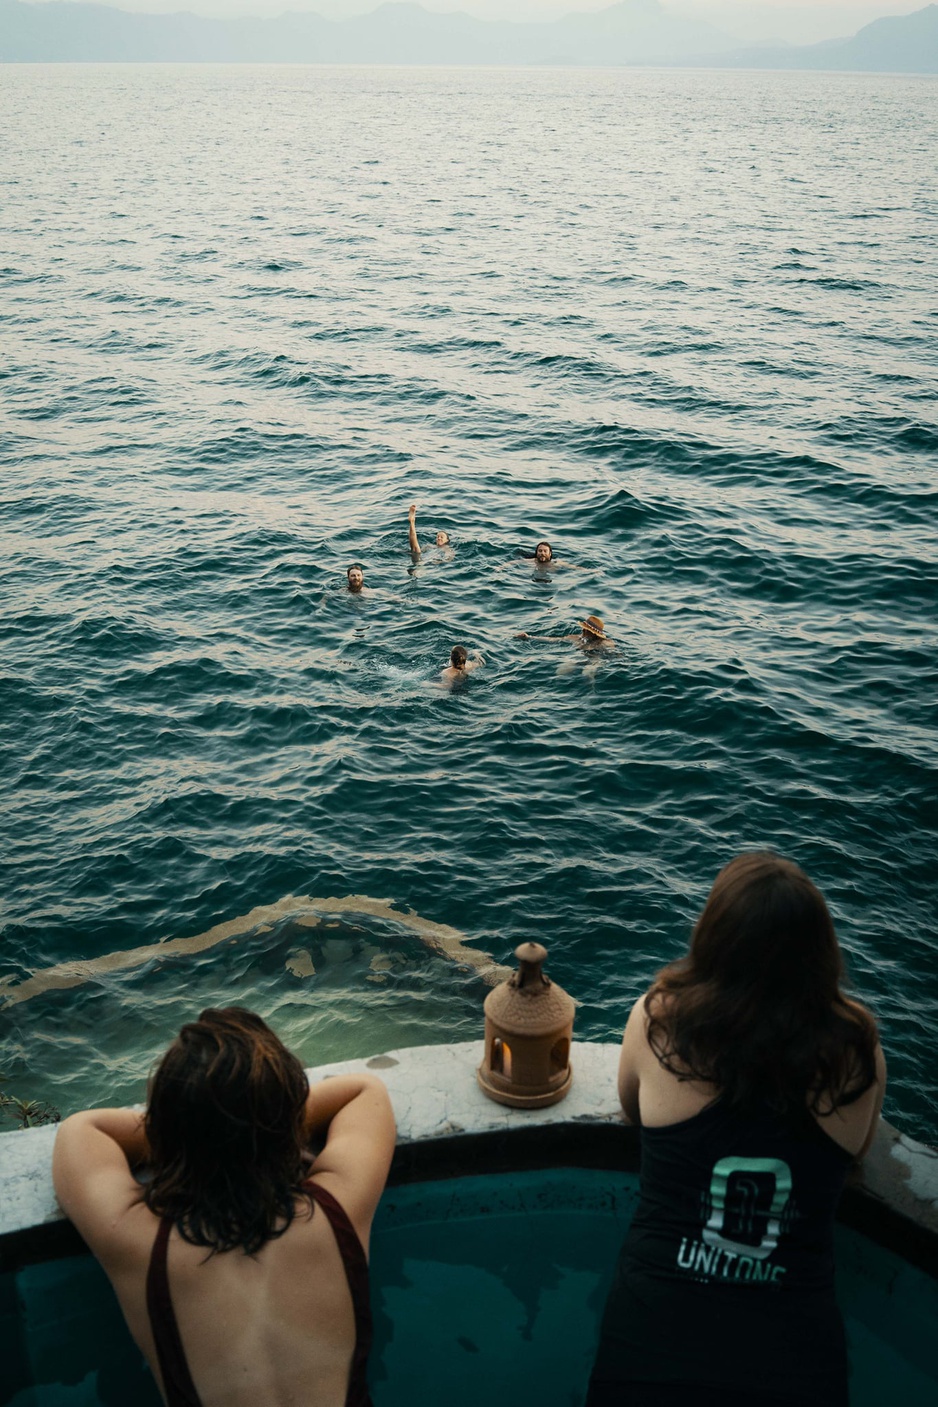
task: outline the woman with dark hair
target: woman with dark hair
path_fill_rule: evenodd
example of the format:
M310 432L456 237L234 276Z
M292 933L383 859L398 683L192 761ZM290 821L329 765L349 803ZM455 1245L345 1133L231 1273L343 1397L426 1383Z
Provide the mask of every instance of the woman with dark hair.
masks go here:
M52 1163L56 1197L110 1277L131 1332L154 1372L169 1407L368 1407L365 1371L370 1338L367 1251L370 1228L394 1151L395 1127L389 1099L382 1081L370 1076L333 1077L310 1089L302 1066L258 1016L239 1008L208 1010L184 1028L162 1059L151 1081L146 1114L120 1109L89 1110L66 1119L58 1130ZM315 1162L306 1150L310 1139L323 1134L326 1142ZM142 1186L132 1170L145 1164L153 1174Z
M586 1407L717 1407L847 1407L847 1367L843 1325L834 1295L833 1220L847 1170L868 1148L876 1131L885 1083L885 1066L872 1015L842 994L843 962L828 909L819 891L796 865L766 852L736 857L718 876L695 928L687 956L665 968L631 1012L624 1035L619 1070L619 1097L628 1121L641 1125L641 1199L623 1248L607 1307Z

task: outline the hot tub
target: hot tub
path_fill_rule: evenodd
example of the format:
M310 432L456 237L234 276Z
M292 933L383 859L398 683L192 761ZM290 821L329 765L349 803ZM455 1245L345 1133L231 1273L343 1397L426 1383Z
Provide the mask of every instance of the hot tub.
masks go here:
M621 1122L614 1090L618 1045L574 1044L575 1085L564 1103L541 1111L514 1111L487 1101L474 1083L482 1043L412 1049L310 1071L312 1078L367 1067L384 1077L390 1089L399 1121L400 1146L372 1236L372 1274L376 1337L370 1370L375 1407L444 1403L449 1407L515 1407L526 1401L545 1407L575 1407L583 1398L609 1279L639 1192L637 1134ZM0 1405L22 1407L158 1407L160 1396L125 1328L107 1280L55 1206L49 1174L53 1127L0 1135ZM933 1407L938 1398L938 1356L933 1345L938 1316L938 1155L884 1127L862 1170L844 1196L837 1233L840 1300L849 1329L853 1407Z

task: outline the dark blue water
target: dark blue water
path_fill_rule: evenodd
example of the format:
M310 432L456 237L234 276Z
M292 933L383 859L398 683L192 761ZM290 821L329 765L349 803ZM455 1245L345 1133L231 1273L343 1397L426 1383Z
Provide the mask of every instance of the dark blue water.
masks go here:
M771 845L804 865L831 902L856 992L877 1011L891 1067L887 1112L909 1131L934 1140L938 1043L935 452L938 448L937 85L935 79L758 73L16 66L0 70L0 228L3 547L0 676L4 754L1 1066L15 1090L60 1105L139 1098L152 1057L199 1005L241 1000L266 1014L309 1063L479 1034L488 970L528 936L547 943L552 974L579 999L578 1035L612 1039L657 967L680 952L716 870L739 849ZM563 635L590 611L602 615L617 648L589 658L573 642L518 641L517 632ZM453 644L481 649L486 666L454 693L435 682ZM410 563L405 510L415 499L422 542L447 528L455 550ZM513 554L543 536L568 565L541 575ZM355 599L343 587L349 562L363 563L368 592Z
M371 1280L376 1332L369 1373L376 1407L442 1399L456 1407L513 1407L534 1400L548 1407L576 1407L582 1403L618 1250L638 1197L635 1175L568 1168L490 1177L465 1177L387 1189L377 1214L371 1244ZM162 1399L128 1334L102 1268L89 1256L36 1264L0 1276L0 1316L9 1407L30 1407L34 1400L66 1407L158 1407ZM933 1278L846 1227L837 1227L838 1296L846 1323L853 1407L879 1407L894 1400L908 1407L934 1407L937 1374L932 1345L938 1290Z

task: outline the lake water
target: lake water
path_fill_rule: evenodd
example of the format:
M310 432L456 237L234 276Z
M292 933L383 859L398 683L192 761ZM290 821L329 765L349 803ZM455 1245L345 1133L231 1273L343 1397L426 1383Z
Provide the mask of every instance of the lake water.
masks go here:
M578 1036L616 1039L632 999L682 947L717 869L740 849L770 846L802 863L829 898L857 994L878 1014L891 1067L887 1114L919 1138L938 1139L938 945L936 941L936 450L938 446L938 83L935 79L724 72L87 66L0 68L0 220L2 456L3 911L0 1066L15 1093L73 1107L139 1099L152 1058L201 1005L241 1002L259 1009L310 1064L405 1045L477 1036L491 969L529 936L548 945L550 971L579 1001ZM514 638L569 633L589 611L601 614L617 648L589 658L572 642ZM435 681L454 643L482 650L486 666L453 693ZM428 550L415 570L407 550L406 507L415 499L422 542L447 528L453 553ZM515 553L544 537L566 565L542 574ZM343 574L361 561L368 592L351 597Z

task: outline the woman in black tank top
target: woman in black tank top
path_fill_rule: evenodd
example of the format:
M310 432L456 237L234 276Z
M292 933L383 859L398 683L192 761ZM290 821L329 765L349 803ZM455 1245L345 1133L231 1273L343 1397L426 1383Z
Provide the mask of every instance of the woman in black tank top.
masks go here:
M768 853L739 856L720 873L694 930L688 956L664 969L632 1013L623 1043L619 1090L627 1116L642 1125L641 1198L623 1248L605 1315L586 1407L743 1407L845 1407L847 1403L847 1363L842 1321L834 1298L833 1221L846 1171L873 1138L885 1076L873 1018L841 993L842 956L822 895L797 866Z

